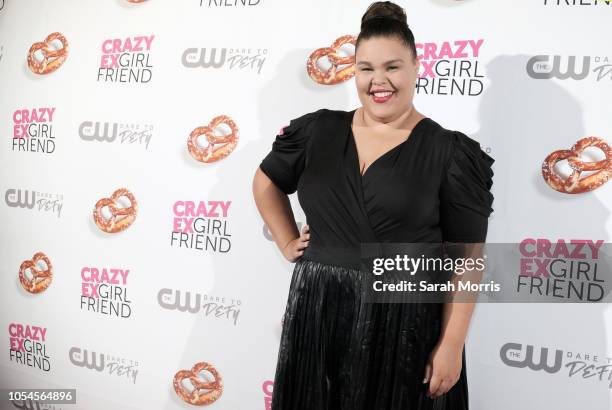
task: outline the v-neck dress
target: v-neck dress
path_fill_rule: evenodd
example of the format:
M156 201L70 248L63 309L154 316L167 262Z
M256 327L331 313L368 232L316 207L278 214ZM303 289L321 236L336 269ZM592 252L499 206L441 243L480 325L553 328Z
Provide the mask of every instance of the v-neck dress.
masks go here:
M296 193L310 229L310 243L294 266L284 317L272 398L272 410L468 410L468 398L465 351L461 353L463 364L459 381L446 393L434 400L425 396L429 385L422 382L428 357L441 334L443 303L364 303L365 272L360 270L360 245L365 242L440 243L444 241L470 243L485 242L493 201L491 192L494 160L480 148L479 143L460 132L446 129L430 118L420 120L406 139L377 158L361 176L357 149L351 125L354 111L321 109L291 120L274 139L271 150L260 164L260 168L283 193Z

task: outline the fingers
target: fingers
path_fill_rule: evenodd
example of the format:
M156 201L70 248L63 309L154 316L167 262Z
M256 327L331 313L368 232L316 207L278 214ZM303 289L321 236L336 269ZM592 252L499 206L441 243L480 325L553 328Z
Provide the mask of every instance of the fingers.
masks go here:
M442 379L441 377L434 375L431 380L429 387L428 393L428 397L435 398L440 396L448 392L453 386L456 383L449 379Z
M303 249L297 249L297 247L296 243L300 242L299 241L299 238L293 240L289 246L288 255L286 255L286 257L290 262L294 263L303 255L304 251Z
M429 363L426 365L424 378L423 383L426 383L430 381L432 371L432 367L430 363Z
M305 250L297 250L296 252L295 250L293 261L294 262L300 257L303 255L304 251Z
M309 227L306 223L302 228L302 232L299 239L297 247L298 250L301 250L307 247L309 243L310 235L309 231Z
M444 379L440 384L436 393L434 393L433 397L438 397L448 392L454 383L448 379Z
M431 378L427 395L431 398L436 397L437 393L438 395L438 390L442 382L442 379L438 377L438 376L434 374Z
M302 227L300 237L294 240L293 256L292 260L293 262L303 255L305 249L309 244L310 235L309 230L309 226L306 224Z

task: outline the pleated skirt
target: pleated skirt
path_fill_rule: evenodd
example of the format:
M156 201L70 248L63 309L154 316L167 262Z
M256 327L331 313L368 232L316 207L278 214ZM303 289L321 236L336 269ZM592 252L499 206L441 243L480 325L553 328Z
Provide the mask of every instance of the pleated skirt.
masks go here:
M448 392L439 397L431 399L426 396L429 385L422 383L428 358L440 335L443 304L425 303L364 303L364 273L356 269L319 262L302 256L295 264L285 311L272 397L271 410L468 410L468 396L464 349L462 353L463 364L459 380Z

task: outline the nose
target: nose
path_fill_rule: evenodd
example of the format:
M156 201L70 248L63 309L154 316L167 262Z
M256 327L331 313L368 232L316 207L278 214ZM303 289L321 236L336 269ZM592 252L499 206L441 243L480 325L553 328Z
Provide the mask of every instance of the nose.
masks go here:
M386 84L387 82L385 75L379 72L376 72L375 70L372 80L372 84L382 86Z

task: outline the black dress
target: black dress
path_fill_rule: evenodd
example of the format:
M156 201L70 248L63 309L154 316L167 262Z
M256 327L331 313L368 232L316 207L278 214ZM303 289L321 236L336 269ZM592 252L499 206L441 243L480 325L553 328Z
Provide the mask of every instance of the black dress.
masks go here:
M364 283L360 265L360 243L365 242L485 242L493 200L491 192L494 159L482 151L478 142L459 132L446 129L430 118L423 119L413 129L408 139L388 151L371 164L362 177L351 125L355 110L348 111L321 109L292 120L276 138L269 153L260 164L261 169L286 195L296 192L310 228L310 242L303 255L296 262L291 281L280 344L273 393L272 410L401 410L468 410L468 397L464 350L460 380L445 394L433 400L425 396L429 385L422 382L428 357L440 336L443 303L364 303L361 297Z

